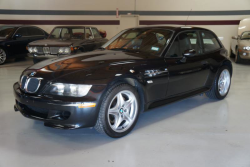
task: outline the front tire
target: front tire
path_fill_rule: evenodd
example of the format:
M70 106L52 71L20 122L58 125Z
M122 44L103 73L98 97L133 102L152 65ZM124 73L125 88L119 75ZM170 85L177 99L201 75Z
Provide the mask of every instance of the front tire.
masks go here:
M4 64L5 63L7 58L7 54L5 50L1 48L0 49L0 65Z
M98 132L107 134L109 136L113 138L117 138L122 137L126 135L132 130L136 123L138 119L140 110L139 107L140 102L139 101L139 96L136 90L131 86L127 84L117 84L110 88L103 99L102 104L101 103L99 114L95 128Z
M211 90L207 92L206 93L206 94L209 98L214 99L220 100L224 99L227 95L230 89L231 83L231 75L230 70L228 66L222 66L219 70L217 75L212 86Z

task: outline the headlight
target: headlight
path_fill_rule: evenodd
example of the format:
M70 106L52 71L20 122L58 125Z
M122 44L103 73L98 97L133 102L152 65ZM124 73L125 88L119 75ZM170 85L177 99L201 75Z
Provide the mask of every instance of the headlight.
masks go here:
M28 47L28 51L31 53L37 53L38 51L37 47Z
M67 96L81 97L87 95L92 86L93 85L89 85L73 84L57 83L53 83L50 87L47 93L54 95Z
M32 47L28 47L28 51L31 53L33 53L33 48Z
M58 53L61 54L70 54L71 52L71 51L70 47L61 47L60 49L59 47Z
M245 46L247 47L243 47L244 50L250 50L250 46Z
M39 52L38 51L38 50L35 46L33 49L34 54L35 53Z

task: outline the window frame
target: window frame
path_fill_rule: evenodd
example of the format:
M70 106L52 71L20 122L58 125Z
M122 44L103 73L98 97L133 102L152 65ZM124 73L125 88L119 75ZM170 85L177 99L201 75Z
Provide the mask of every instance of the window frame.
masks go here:
M92 40L88 38L86 38L86 33L87 35L86 30L87 29L89 29L91 34L91 37L92 35L94 40L94 38L93 33L91 29L91 27L85 27L85 39L87 39Z

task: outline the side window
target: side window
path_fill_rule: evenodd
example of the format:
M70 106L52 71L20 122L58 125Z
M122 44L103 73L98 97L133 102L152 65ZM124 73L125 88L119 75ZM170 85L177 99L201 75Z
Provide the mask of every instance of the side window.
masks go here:
M17 34L19 34L23 36L24 38L24 36L28 36L27 28L23 27L25 28L19 28L16 33Z
M208 52L216 50L220 48L221 48L221 47L215 36L212 33L208 32L201 32L201 36L204 47L204 52Z
M87 39L91 38L89 37L92 36L92 34L90 30L90 28L86 28L86 39Z
M44 36L44 32L41 30L37 28L33 27L29 27L27 28L28 30L28 35L31 36Z
M202 49L199 41L198 34L196 31L187 31L189 32L184 32L179 35L175 38L175 40L171 46L171 47L168 52L166 56L167 57L182 57L182 55L186 50L190 49L194 49L196 52L196 54L200 54L202 53Z
M72 38L75 39L80 39L84 38L84 33L85 35L84 30L84 28L80 28L82 29L72 29Z
M67 36L69 34L69 30L67 28L63 28L61 32L61 38L63 38ZM66 36L65 35L66 33Z
M96 28L92 28L92 33L93 31L94 38L101 38L101 36L99 32Z
M57 39L61 37L60 36L61 28L55 28L52 33L50 38L52 38L53 40L53 38Z

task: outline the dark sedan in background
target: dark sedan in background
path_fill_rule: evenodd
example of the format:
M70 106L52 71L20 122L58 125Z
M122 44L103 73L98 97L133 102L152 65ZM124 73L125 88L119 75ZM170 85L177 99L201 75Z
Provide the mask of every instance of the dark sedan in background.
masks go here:
M76 53L83 52L91 51L96 49L100 47L105 43L108 41L105 37L106 37L106 33L100 33L98 29L94 27L80 26L58 26L53 29L48 38L48 39L44 40L40 40L29 43L28 48L29 52L31 53L34 58L35 62L39 61L39 59L49 58L66 55L72 55Z
M4 26L0 26L0 65L5 63L5 61L9 58L14 58L18 56L25 56L28 52L26 48L27 44L31 42L37 40L44 39L48 37L48 33L43 30L40 28L34 26L10 25L2 25Z
M138 119L140 112L162 105L167 104L196 95L204 93L211 98L220 100L226 97L230 88L233 69L230 61L227 57L227 51L213 32L202 28L154 26L128 29L120 33L104 45L104 49L82 54L67 57L44 61L27 68L21 75L20 80L14 84L15 105L14 107L16 111L20 111L25 117L44 121L45 125L56 128L71 129L86 127L94 127L100 132L116 138L121 137L129 133L135 125Z

